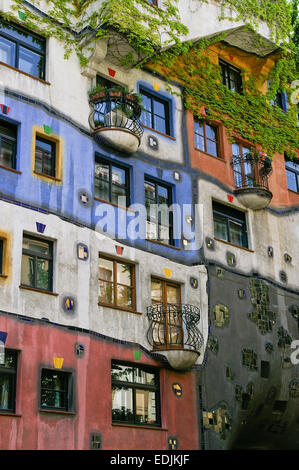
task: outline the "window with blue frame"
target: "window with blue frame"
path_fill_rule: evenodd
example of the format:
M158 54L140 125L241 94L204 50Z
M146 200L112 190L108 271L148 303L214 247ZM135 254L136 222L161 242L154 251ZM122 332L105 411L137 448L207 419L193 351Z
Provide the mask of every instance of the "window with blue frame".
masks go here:
M173 215L170 209L172 202L172 188L168 185L164 183L159 183L149 178L145 178L144 186L145 190L145 204L147 213L146 230L146 239L153 240L170 245L174 245L173 232Z
M16 68L24 72L41 79L45 79L45 59L46 43L45 39L14 25L0 21L0 61L6 64Z
M2 120L0 122L0 165L9 168L16 169L16 159L17 137L17 126Z
M248 248L248 240L247 233L246 218L245 213L231 207L221 204L217 202L213 201L214 237L242 247Z
M142 88L140 88L139 92L142 96L143 100L142 104L143 108L140 120L144 125L157 131L167 135L171 135L170 122L170 111L169 102L166 100L153 94Z
M299 161L293 161L286 159L285 160L285 166L286 170L287 182L288 189L293 191L299 193Z
M96 156L95 163L94 197L104 202L109 202L118 205L124 205L119 203L119 198L124 198L126 202L125 205L127 208L130 204L130 196L129 173L129 169L127 168Z

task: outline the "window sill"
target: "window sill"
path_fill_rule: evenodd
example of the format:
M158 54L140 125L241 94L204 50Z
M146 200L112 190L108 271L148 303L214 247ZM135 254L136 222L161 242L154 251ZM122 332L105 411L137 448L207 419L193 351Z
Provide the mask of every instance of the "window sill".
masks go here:
M166 247L176 250L180 251L181 249L181 248L161 242L157 241L158 240L148 239L146 238L145 240L149 242L150 242Z
M134 310L127 309L123 307L107 304L99 302L98 305L98 306L110 308L117 310L120 310L129 313L140 315L142 315L142 313Z
M139 429L143 429L157 431L161 431L165 432L169 430L166 428L157 427L149 425L148 426L144 425L129 424L119 423L112 423L112 426L114 426L128 428Z
M8 275L2 274L0 274L0 278L4 278L4 279L8 278Z
M58 296L60 294L49 291L32 287L21 285L19 285L20 290L21 289L28 290L35 292L46 294L54 296Z
M132 209L128 208L130 207L121 206L112 202L103 200L99 198L95 197L94 196L94 200L99 202L114 206L114 207L129 211L133 213L136 213L136 211Z
M221 156L216 156L208 153L196 147L194 147L194 150L198 152L213 158L217 160L217 161L221 161L222 163L226 163L226 160Z
M10 69L20 73L31 78L40 82L46 85L51 85L50 82L48 82L35 76L29 74L23 71L12 66L1 61L0 60L0 65L2 65Z
M39 411L43 413L53 414L57 414L69 416L75 416L76 414L75 412L59 410L51 409L46 409L40 408Z
M22 174L22 172L18 170L8 167L4 166L5 165L0 165L0 169L4 169L5 170L10 171L17 174Z
M20 414L18 414L11 412L0 411L0 416L16 417L19 418L23 416Z
M58 178L48 175L34 171L33 170L33 174L41 178L42 179L46 180L50 180L50 182L58 182L58 183L62 182L62 179Z
M163 136L169 138L171 140L175 141L177 140L173 137L167 134L161 132L155 129L149 127L141 123L142 127Z
M234 246L233 247L241 249L251 253L254 253L254 251L242 246L234 244L230 242L220 239L216 237L214 237L214 240L226 244L230 246Z
M293 194L297 194L295 195L299 196L299 192L292 190L288 188L288 191L292 193Z

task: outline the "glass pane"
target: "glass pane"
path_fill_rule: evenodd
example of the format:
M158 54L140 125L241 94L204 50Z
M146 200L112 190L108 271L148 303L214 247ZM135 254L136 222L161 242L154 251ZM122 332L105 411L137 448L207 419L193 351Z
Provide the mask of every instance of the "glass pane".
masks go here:
M232 151L233 155L237 155L236 156L240 155L240 148L239 144L235 143L233 143L232 146Z
M248 153L250 152L250 148L243 146L242 147L243 156L244 156Z
M21 278L21 284L33 287L35 287L34 266L34 260L31 256L25 255L23 253L22 257Z
M243 245L243 225L240 223L232 221L229 221L230 233L230 242L241 246Z
M165 337L165 323L160 323L156 322L154 323L153 332L153 340L155 344L160 345L164 345L166 340ZM165 320L164 316L163 318L162 316L161 319Z
M286 168L292 169L298 171L299 173L299 164L293 161L286 161L285 164Z
M113 303L114 305L114 297L113 284L100 280L99 281L99 302L112 305Z
M17 363L17 353L8 351L6 348L4 351L5 360L4 358L4 364L1 364L1 367L11 368L12 369L16 369Z
M42 289L46 289L46 290L50 289L50 269L49 262L50 261L46 260L37 259L37 283L36 287Z
M35 240L28 238L24 237L23 240L23 250L29 250L34 252L38 255L43 255L50 256L50 250L49 243L41 241L42 240Z
M144 390L140 390L136 389L136 423L155 424L156 422L156 399L155 392L148 391Z
M150 239L157 240L157 224L154 222L147 221L146 224L146 238Z
M117 288L117 305L121 307L128 308L133 308L133 290L131 287L127 287L118 285Z
M60 408L65 409L66 407L66 394L63 392L57 392L49 390L42 390L41 393L41 406L44 407Z
M126 189L124 188L122 188L117 185L112 185L112 197L111 202L118 205L125 205L126 207ZM123 199L124 197L124 201Z
M67 386L67 376L62 373L57 373L50 371L42 371L41 388L41 406L51 407L58 408L66 408Z
M287 182L288 189L289 189L293 191L298 192L297 181L297 175L293 172L286 170Z
M152 304L158 303L162 303L162 281L156 280L152 280L151 283L151 294Z
M211 154L209 155L217 156L217 143L207 139L207 153Z
M117 283L122 284L129 286L131 286L133 281L133 267L129 265L117 263Z
M203 124L202 122L194 121L194 132L203 136L204 134Z
M144 95L141 92L142 98L142 105L145 110L151 112L151 100L148 96Z
M12 66L15 67L15 63L16 45L12 42L2 37L0 37L0 61Z
M15 143L4 139L5 138L1 138L0 141L1 145L0 150L0 164L10 168L13 168L14 164L14 155Z
M213 140L215 141L217 136L217 129L210 125L206 124L206 135L208 139Z
M108 202L110 201L109 190L109 182L103 181L97 178L95 178L95 197L96 197L103 200Z
M135 374L134 375L134 382L136 383L150 385L155 385L155 374L151 373L148 372L138 368L135 368L134 370Z
M178 304L179 302L179 287L177 286L167 285L166 289L167 291L167 301L165 302L169 303Z
M166 123L165 119L159 117L155 115L154 116L154 129L158 130L158 131L163 133L166 134Z
M134 422L133 405L133 390L124 387L116 386L112 386L112 420L115 421L129 422L132 423Z
M43 51L45 46L45 40L37 38L31 35L26 32L16 28L9 24L5 24L1 22L0 23L0 31L2 31L14 38L20 40L25 43L40 50L41 51Z
M223 240L228 241L228 237L227 220L226 218L221 216L217 214L214 214L214 236Z
M195 134L195 147L200 150L205 151L205 146L204 137L197 134Z
M102 258L99 258L99 278L108 281L113 281L113 261Z
M158 101L154 100L154 114L165 119L165 104Z
M170 230L168 224L167 226L163 225L159 225L158 228L158 241L163 242L161 243L169 244L170 242Z
M126 171L123 169L115 167L112 167L112 183L115 183L124 187L126 186Z
M42 173L43 171L43 154L42 150L36 149L35 154L35 171L39 173Z
M150 112L143 110L141 114L141 115L140 119L143 124L151 128L152 128L152 116Z
M128 366L124 365L114 364L113 363L111 372L112 380L115 380L127 382L132 382L134 381L133 374L133 367Z
M155 202L156 198L156 191L155 186L154 184L149 182L145 182L144 184L145 190L145 198Z
M166 188L162 186L158 186L158 204L168 204L169 191L168 188Z
M19 61L18 68L23 71L31 75L41 78L43 77L43 57L36 53L20 46L19 51Z
M10 377L6 375L0 375L0 409L4 410L8 410L10 409L10 405L12 389L12 377Z

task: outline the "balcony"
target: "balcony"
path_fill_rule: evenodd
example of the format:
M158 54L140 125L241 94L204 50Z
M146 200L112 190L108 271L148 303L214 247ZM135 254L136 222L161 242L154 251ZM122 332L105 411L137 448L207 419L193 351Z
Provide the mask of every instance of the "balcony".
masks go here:
M270 158L266 156L263 152L249 152L241 156L242 155L233 156L232 165L234 172L235 189L234 193L241 204L248 208L255 210L263 209L268 206L272 198L272 194L269 190L268 185L268 180L269 176L272 171L272 166Z
M156 304L147 308L147 315L150 322L150 326L147 334L147 338L152 347L154 352L161 352L167 359L173 369L183 370L188 369L195 364L200 354L199 351L203 342L203 337L196 326L199 322L200 318L200 312L198 308L192 305L164 304Z
M119 151L129 154L136 152L140 144L143 130L138 119L141 113L141 107L136 97L128 92L121 90L107 89L90 94L90 103L92 110L89 119L90 126L94 134L99 142L109 146L115 148Z

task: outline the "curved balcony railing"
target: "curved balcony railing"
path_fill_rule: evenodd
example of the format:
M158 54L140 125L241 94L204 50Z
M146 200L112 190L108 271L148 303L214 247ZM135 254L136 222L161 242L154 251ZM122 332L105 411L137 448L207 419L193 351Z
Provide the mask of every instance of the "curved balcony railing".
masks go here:
M109 91L110 90L96 93L90 97L90 105L93 107L89 117L89 123L91 128L95 133L104 129L123 129L131 132L140 140L143 133L143 129L139 121L141 110L140 104L135 100L133 96L128 93Z
M157 304L152 306L147 307L147 315L151 323L147 335L148 340L155 350L164 349L182 349L186 350L199 351L203 342L203 336L197 328L200 318L200 312L198 308L192 305L170 304Z
M271 160L266 156L262 153L250 153L252 152L244 154L242 157L241 155L233 156L231 164L233 166L234 174L234 180L236 189L259 188L269 190L268 179L269 176L272 171L272 167Z

